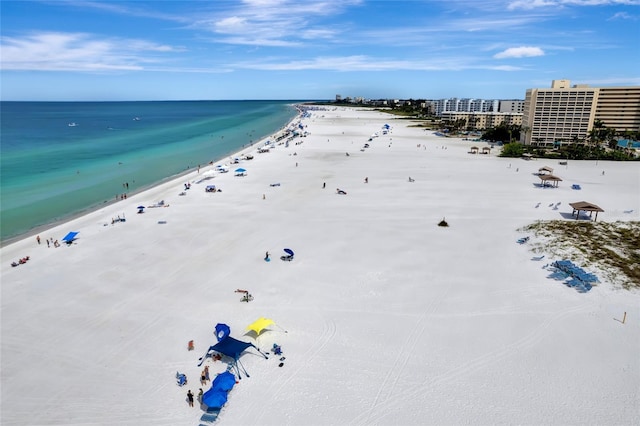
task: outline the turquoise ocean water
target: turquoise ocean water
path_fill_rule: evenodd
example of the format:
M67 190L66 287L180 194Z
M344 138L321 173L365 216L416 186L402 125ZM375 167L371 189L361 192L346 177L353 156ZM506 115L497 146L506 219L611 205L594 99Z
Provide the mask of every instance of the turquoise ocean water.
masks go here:
M169 101L165 102L0 102L0 212L1 238L4 243L37 227L56 222L115 200L116 195L144 189L192 168L220 160L250 144L270 135L284 126L297 114L290 101Z

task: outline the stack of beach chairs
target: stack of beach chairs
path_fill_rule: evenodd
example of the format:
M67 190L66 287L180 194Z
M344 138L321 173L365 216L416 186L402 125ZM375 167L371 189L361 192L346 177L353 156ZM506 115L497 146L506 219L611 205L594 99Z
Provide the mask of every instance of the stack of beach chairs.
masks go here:
M595 284L599 282L597 276L591 273L586 272L569 260L559 260L544 266L552 272L548 277L563 282L567 287L574 288L579 292L584 293L590 291Z

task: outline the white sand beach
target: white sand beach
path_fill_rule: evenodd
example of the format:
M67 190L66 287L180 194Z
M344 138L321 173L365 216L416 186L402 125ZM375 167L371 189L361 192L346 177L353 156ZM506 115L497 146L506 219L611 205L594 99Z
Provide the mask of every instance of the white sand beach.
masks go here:
M519 228L539 220L570 220L571 202L587 200L604 208L597 221L640 221L640 168L638 163L525 161L498 157L498 147L485 155L467 153L478 142L440 138L406 121L380 112L341 108L315 111L301 121L309 135L263 153L247 149L255 158L230 165L231 172L201 181L207 167L41 233L42 245L32 237L1 248L1 425L199 425L203 410L186 404L186 391L199 392L199 359L216 340L213 330L217 323L229 324L232 336L269 351L275 342L282 347L284 362L272 353L268 360L249 348L240 360L249 373L232 389L215 425L539 425L637 425L640 408L640 291L622 289L617 281L605 279L584 294L550 278L543 266L559 258L533 261L530 244L518 244ZM541 166L551 166L563 180L557 188L540 188L536 173ZM256 337L245 334L247 326L262 316L278 324ZM80 232L73 244L47 248L45 238L62 239L69 231ZM207 360L212 376L227 369L228 362ZM284 247L296 251L293 262L280 261ZM249 290L255 299L244 304L237 289ZM185 372L189 384L179 388L174 375ZM153 206L163 199L165 204L137 214L137 205ZM9 264L27 255L31 259L15 268ZM246 168L247 176L233 176L236 167ZM222 192L206 193L205 186L213 184ZM385 122L391 126L390 134L381 134ZM194 340L195 350L187 351L188 341ZM444 217L450 227L436 226ZM192 187L181 197L186 182ZM268 250L272 261L262 260ZM111 222L120 215L126 222Z

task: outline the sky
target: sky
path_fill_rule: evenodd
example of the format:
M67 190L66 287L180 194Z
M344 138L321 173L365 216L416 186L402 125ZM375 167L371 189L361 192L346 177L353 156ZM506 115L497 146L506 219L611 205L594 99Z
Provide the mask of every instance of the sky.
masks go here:
M1 0L0 5L0 90L1 100L46 101L189 100L280 99L305 100L335 99L336 95L374 99L439 99L446 98L523 99L527 88L549 87L552 79L569 79L574 84L588 84L595 87L640 85L640 0L294 0L122 1L59 0L33 1Z

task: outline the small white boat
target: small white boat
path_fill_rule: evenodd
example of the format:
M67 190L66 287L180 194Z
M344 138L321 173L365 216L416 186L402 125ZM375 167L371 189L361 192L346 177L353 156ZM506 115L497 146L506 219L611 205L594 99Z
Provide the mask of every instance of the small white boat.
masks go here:
M133 121L140 121L140 118L139 117L135 117L134 116Z
M68 123L69 128L70 127L74 127L78 126L78 124L74 122L70 122L72 123Z

